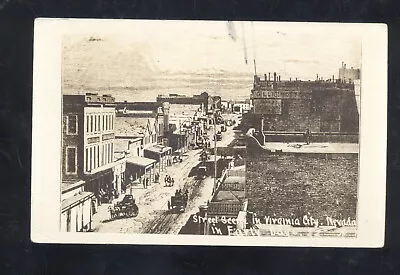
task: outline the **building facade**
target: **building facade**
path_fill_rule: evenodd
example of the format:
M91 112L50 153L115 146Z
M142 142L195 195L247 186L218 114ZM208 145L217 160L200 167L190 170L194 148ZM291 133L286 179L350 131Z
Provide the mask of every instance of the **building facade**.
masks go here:
M303 81L295 80L283 81L274 72L274 77L271 81L266 75L263 81L259 76L254 76L254 86L251 92L251 97L253 108L252 112L243 117L243 122L251 124L250 128L254 127L259 131L304 132L307 129L313 132L337 132L358 133L359 125L359 117L356 100L354 84L338 80L333 81L333 79L326 81L319 80L313 81Z
M63 95L63 140L62 151L63 149L62 179L70 182L78 180L85 180L84 191L94 193L98 203L107 199L117 186L114 180L113 170L114 162L115 120L115 113L114 98L107 95L89 94L83 95Z

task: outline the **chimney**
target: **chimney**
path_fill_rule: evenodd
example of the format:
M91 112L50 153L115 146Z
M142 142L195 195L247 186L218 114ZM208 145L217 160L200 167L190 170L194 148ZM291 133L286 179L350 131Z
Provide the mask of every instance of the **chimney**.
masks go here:
M296 80L297 82L297 78L296 76Z
M277 81L276 76L277 76L275 71L274 74L274 83Z
M270 73L268 73L268 81L270 81Z
M265 73L264 76L265 81L267 81L267 77Z
M281 76L279 74L279 83L281 80Z
M316 77L318 81L319 79L319 77L317 73Z
M333 74L332 76L332 82L336 81L335 80L335 78Z
M291 76L289 80L291 83Z

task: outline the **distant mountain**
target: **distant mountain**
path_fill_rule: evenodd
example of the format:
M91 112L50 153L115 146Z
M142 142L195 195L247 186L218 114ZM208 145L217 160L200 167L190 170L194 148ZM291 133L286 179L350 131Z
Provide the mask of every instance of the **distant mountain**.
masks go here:
M253 78L251 74L214 69L204 69L194 72L177 71L173 72L159 70L152 58L150 49L140 44L119 44L111 40L93 37L67 38L63 44L62 67L62 88L64 94L92 92L107 93L113 94L119 100L155 101L156 96L160 94L179 93L191 95L207 91L212 94L220 94L230 98L235 96L239 99L249 96Z

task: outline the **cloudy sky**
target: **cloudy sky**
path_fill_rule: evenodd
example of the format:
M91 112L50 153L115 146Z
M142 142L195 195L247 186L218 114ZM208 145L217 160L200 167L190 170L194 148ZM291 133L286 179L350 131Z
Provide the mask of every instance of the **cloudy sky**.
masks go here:
M110 91L119 99L138 100L155 100L156 94L165 94L173 92L189 94L195 94L205 90L229 96L244 97L249 96L254 73L253 58L256 59L258 75L276 71L284 79L291 77L306 80L315 78L317 73L325 79L337 76L342 60L350 67L361 67L361 30L354 25L326 24L302 24L288 23L284 24L255 22L234 22L228 26L228 22L184 21L125 21L112 24L108 21L99 23L93 21L83 27L71 28L71 32L64 37L63 44L63 92L68 93L86 90Z

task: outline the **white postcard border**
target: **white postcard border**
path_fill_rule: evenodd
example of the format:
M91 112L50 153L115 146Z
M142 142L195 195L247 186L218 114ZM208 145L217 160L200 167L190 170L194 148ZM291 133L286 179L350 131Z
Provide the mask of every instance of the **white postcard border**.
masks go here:
M156 23L143 20L45 19L37 19L35 23L34 48L33 118L32 141L32 180L31 213L31 238L33 242L44 243L82 243L105 244L143 244L188 245L287 246L323 247L382 247L384 243L386 184L387 106L387 26L383 24L354 24L332 23L292 23L270 22L271 27L288 27L305 28L318 25L322 27L353 28L361 33L363 38L362 49L362 81L360 137L360 165L358 199L358 223L357 238L309 237L264 237L169 235L142 234L76 233L60 233L60 200L61 128L61 42L64 35L83 28L87 31L98 29L108 32L141 23Z

